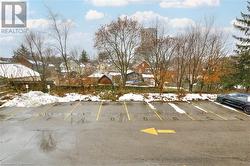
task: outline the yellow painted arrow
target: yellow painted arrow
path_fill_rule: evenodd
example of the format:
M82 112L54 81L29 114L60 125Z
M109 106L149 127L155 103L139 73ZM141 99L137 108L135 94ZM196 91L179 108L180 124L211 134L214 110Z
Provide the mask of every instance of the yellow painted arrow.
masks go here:
M173 134L177 132L174 130L158 130L154 128L146 128L148 129L144 129L140 131L148 134L156 135L161 134Z

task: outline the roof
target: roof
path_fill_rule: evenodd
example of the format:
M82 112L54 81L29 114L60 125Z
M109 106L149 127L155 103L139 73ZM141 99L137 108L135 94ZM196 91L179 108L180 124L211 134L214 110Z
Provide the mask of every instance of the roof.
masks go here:
M109 72L109 75L112 76L121 76L121 73L119 72Z
M142 74L142 77L145 78L154 78L154 75L152 74Z
M88 77L95 78L100 78L105 75L102 73L97 72L95 73L94 73L88 76Z
M0 77L11 78L16 78L33 77L39 77L40 75L39 73L23 65L19 64L0 64Z
M127 70L127 74L133 73L135 71L131 70Z

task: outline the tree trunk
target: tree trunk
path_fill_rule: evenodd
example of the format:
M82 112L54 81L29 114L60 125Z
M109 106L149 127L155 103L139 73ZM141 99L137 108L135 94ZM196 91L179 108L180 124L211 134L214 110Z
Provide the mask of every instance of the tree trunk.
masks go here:
M246 93L249 93L250 91L250 86L247 86L246 89Z
M121 78L122 76L122 88L124 89L126 85L127 77L126 79L126 74L122 74Z
M189 83L189 92L193 92L193 84Z

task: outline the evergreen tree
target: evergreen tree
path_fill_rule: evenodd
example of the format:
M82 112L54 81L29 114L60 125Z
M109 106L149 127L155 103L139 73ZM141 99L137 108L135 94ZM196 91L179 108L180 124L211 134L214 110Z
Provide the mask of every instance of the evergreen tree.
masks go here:
M88 55L86 51L84 50L83 50L80 57L80 62L85 63L89 61Z
M30 53L26 47L22 44L21 45L16 51L15 49L13 57L14 62L20 62L24 59L29 59Z
M237 81L237 83L245 87L248 92L250 88L250 2L246 2L248 3L247 7L248 11L248 13L245 13L241 12L241 18L236 18L236 22L234 23L234 27L241 32L242 32L242 35L240 36L234 36L234 38L238 41L236 45L237 49L236 51L238 55L237 54L236 61L236 70L235 77Z

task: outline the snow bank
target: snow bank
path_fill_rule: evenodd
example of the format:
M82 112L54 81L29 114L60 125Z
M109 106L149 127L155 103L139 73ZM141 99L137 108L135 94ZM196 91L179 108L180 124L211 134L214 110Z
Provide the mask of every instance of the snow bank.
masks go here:
M144 101L144 96L140 94L136 94L130 93L128 94L124 94L123 96L119 97L119 101Z
M30 91L32 92L25 93L19 96L18 96L2 105L2 107L37 107L43 105L54 103L63 102L84 101L101 101L100 96L87 95L83 95L74 93L71 93L67 94L63 97L54 96L49 94L38 91ZM129 94L125 94L118 99L118 101L131 101L146 102L149 106L151 109L155 109L154 106L149 102L158 101L170 102L173 101L183 101L202 100L215 100L217 96L218 95L210 94L189 94L179 99L178 95L171 93L161 94L157 93L139 94L127 93Z
M183 97L179 97L177 94L171 93L162 94L156 93L149 93L144 95L138 94L129 93L124 95L119 98L119 101L144 101L148 103L150 102L157 101L171 102L172 101L185 101L202 100L214 100L218 97L217 96L216 94L188 94Z
M182 101L186 101L199 100L214 100L218 97L217 96L216 94L187 94L186 96L182 98Z
M66 96L64 97L53 96L39 91L31 91L15 98L14 99L9 101L2 105L5 107L37 107L43 105L60 102L64 102L81 101L100 101L100 98L97 96L87 95L83 95L72 93L66 94Z

